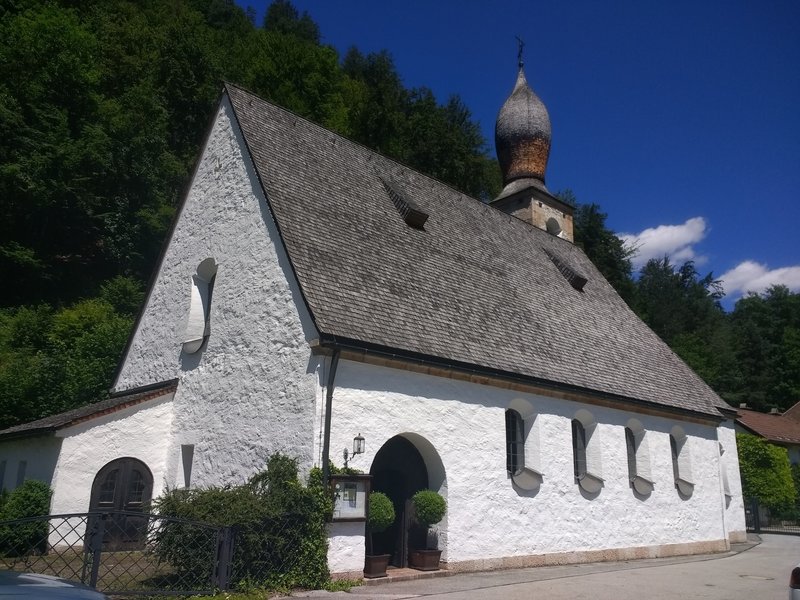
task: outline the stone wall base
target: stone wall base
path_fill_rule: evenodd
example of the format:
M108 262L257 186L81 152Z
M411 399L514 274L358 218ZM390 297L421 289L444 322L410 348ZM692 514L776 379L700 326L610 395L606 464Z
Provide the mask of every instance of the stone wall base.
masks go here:
M331 573L331 580L360 580L364 578L364 574L363 569L359 571L352 571Z
M729 541L732 543L741 543L747 541L747 532L744 530L740 531L735 531L729 532Z
M483 571L595 562L618 561L725 552L731 548L727 539L698 542L609 549L553 553L449 562L441 564L443 568L456 572Z

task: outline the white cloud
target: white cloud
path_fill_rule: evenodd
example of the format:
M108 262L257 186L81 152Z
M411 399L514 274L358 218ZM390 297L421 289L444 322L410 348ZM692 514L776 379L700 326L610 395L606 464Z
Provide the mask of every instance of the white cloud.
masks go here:
M679 225L660 225L656 227L646 229L637 234L628 234L624 233L619 236L627 246L636 248L636 252L632 258L634 268L639 270L649 259L668 256L672 262L679 265L689 260L693 260L697 265L706 262L706 257L696 253L693 246L705 238L707 231L706 220L702 217L694 217Z
M749 260L743 262L720 276L727 295L733 296L745 294L749 292L761 293L767 290L771 285L783 285L795 292L800 291L800 266L785 267L771 270L765 265Z

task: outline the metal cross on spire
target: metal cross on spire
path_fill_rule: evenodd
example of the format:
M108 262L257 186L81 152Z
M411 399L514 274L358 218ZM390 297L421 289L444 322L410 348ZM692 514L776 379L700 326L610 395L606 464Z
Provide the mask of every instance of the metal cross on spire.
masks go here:
M525 43L519 36L514 36L518 42L518 64L519 68L523 68L523 50Z

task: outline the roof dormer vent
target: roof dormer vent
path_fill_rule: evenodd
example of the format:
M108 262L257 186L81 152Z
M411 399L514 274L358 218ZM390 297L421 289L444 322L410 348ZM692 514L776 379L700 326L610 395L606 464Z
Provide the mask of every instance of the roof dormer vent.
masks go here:
M380 178L383 185L396 208L403 219L409 226L419 229L423 229L429 215L419 208L419 206L404 193L399 188L396 183L386 179Z
M587 278L581 275L562 259L544 247L543 250L564 277L570 284L574 288L579 291L583 291L584 286L588 282Z

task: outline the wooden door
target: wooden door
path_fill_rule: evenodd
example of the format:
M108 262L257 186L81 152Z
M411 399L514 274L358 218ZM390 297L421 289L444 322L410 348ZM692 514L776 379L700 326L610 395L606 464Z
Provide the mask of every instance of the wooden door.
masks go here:
M93 483L90 507L90 511L106 512L103 544L105 551L141 549L146 539L147 519L144 514L148 509L152 493L153 477L148 467L142 462L133 458L121 458L106 464L98 473ZM142 517L135 514L124 514L119 511L138 513L142 513Z

